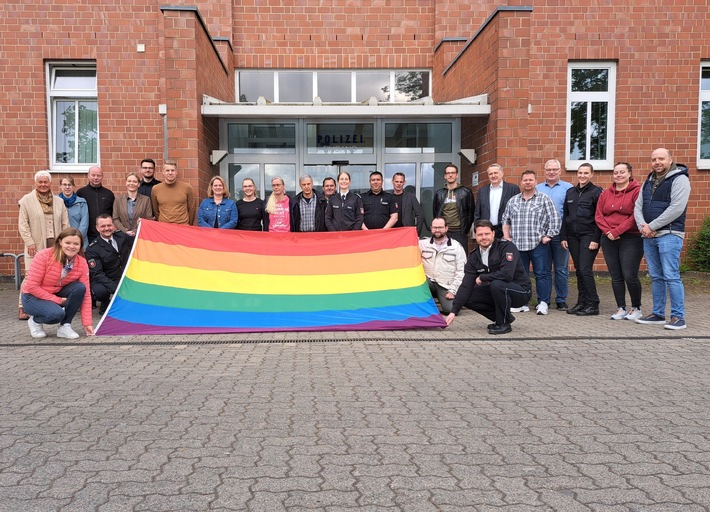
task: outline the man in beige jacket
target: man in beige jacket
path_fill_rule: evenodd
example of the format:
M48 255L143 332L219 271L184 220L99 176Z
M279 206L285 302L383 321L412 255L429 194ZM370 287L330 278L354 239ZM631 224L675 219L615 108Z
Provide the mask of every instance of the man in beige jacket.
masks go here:
M52 178L49 171L41 170L34 175L35 189L21 198L19 202L19 217L18 221L19 233L25 245L24 253L25 275L28 272L33 258L38 251L52 246L56 237L69 226L68 215L66 208L62 200L52 193L51 186ZM28 316L24 311L20 301L18 315L19 320L28 320Z

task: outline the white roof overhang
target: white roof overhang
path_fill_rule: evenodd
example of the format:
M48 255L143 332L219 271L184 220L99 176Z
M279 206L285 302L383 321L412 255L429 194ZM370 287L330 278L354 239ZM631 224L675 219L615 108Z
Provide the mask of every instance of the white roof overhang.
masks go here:
M389 103L379 102L374 98L361 103L321 103L318 97L313 103L303 104L271 103L261 97L257 102L226 103L208 96L203 96L202 115L206 117L227 118L301 118L305 117L324 118L441 118L484 117L490 115L491 111L486 94L443 103L435 103L429 98L407 103Z

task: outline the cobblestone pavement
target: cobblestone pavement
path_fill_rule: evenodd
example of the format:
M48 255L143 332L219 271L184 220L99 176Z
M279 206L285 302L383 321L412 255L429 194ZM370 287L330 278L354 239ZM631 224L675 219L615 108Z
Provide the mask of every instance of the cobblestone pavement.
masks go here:
M0 342L0 511L203 511L207 510L294 511L481 511L492 510L697 511L710 510L710 325L703 315L710 307L708 294L688 295L688 330L676 332L601 317L581 318L554 311L546 317L520 314L511 336L501 339L484 334L486 319L466 311L449 330L403 332L100 338L61 342L52 336L39 342L29 339L26 324L15 319L17 294L0 291L2 338Z

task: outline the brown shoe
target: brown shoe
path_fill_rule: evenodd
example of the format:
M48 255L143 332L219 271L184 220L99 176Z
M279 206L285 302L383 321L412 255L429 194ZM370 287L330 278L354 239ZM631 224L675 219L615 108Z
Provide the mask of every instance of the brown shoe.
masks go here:
M27 320L29 319L29 315L24 311L23 307L20 306L18 312L18 319L21 320Z

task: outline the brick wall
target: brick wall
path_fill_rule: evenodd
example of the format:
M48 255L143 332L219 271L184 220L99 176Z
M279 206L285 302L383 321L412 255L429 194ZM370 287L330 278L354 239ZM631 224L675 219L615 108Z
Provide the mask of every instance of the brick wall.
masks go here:
M126 173L138 169L138 162L145 156L160 160L162 156L162 125L158 110L160 101L159 32L160 10L139 0L128 0L114 6L101 3L37 3L13 1L5 2L0 11L0 33L2 37L0 48L0 109L3 121L3 136L0 140L0 236L3 252L20 253L23 249L17 230L17 200L34 188L33 175L37 170L49 168L45 62L57 60L95 60L98 76L100 152L106 185L116 190L124 190ZM4 261L0 265L0 274L9 274L11 266ZM84 174L76 174L77 185L82 186L87 182ZM146 44L146 53L136 53L136 43ZM58 177L53 180L53 192L58 193Z
M335 0L327 2L316 0L287 0L279 2L265 2L258 0L247 0L234 3L234 40L237 68L408 68L431 67L432 51L434 44L434 0Z

